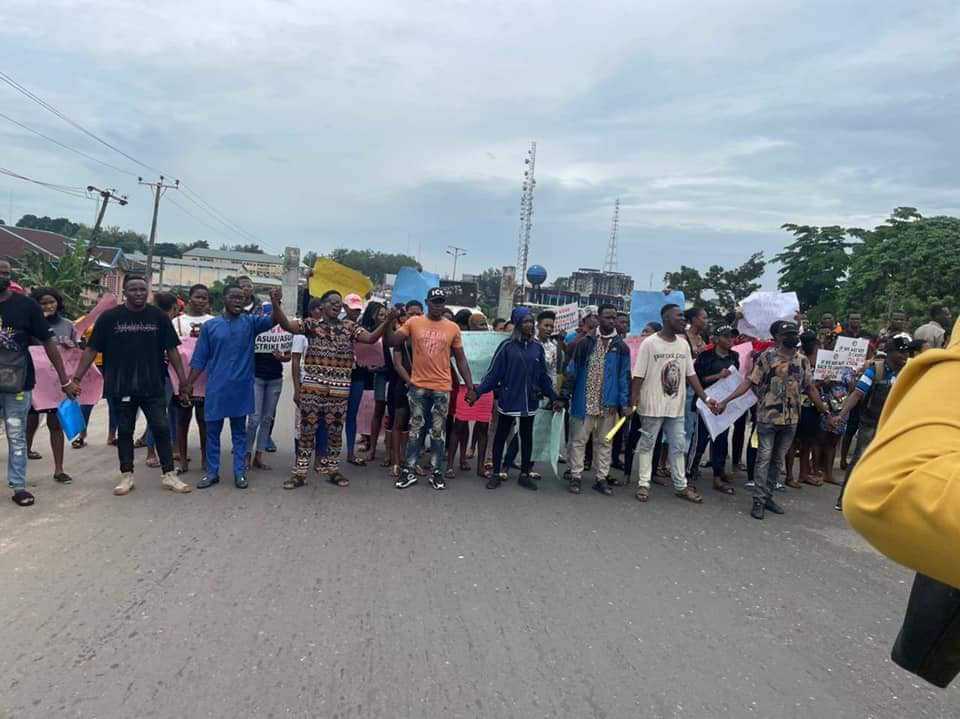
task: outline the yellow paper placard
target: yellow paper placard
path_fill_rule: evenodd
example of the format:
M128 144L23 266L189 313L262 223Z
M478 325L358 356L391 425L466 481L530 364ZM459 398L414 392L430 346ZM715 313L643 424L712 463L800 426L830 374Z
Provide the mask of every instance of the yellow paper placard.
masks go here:
M312 275L309 280L309 292L312 297L319 297L329 290L335 290L345 297L348 293L356 293L363 299L373 288L372 282L363 274L327 258L318 258L315 263Z
M626 415L619 418L611 430L605 435L604 440L606 444L611 444L615 436L620 429L628 419L630 415Z

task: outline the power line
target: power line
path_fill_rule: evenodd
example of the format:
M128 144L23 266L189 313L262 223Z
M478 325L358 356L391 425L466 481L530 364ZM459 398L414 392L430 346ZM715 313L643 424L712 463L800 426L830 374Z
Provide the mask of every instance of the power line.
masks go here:
M1 112L0 117L44 139L94 162L95 162L121 173L136 178L137 174L123 169L99 159L82 151L61 142L32 128Z
M24 181L75 197L86 199L90 196L83 187L63 185L41 181L15 172L6 168L0 167L0 174Z
M183 183L180 186L184 192L183 196L199 208L216 219L231 231L238 234L243 238L259 243L259 239L254 235L241 228L230 220L222 213L209 203L201 198L198 194Z
M219 234L224 238L232 240L236 239L235 236L226 233L222 229L210 224L191 212L183 206L177 202L172 197L167 199L167 201L175 206L182 212L210 230Z
M4 72L0 70L0 80L54 114L61 119L106 147L116 152L134 163L159 174L164 173L128 154L84 127L79 123L73 120L52 105L30 91Z

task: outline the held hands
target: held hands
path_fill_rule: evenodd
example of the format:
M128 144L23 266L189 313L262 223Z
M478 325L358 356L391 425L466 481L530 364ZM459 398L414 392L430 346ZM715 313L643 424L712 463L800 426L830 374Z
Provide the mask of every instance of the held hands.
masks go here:
M562 411L565 407L565 403L561 400L556 400L551 403L551 408L553 412L557 412Z
M74 378L61 387L64 394L71 399L76 399L80 394L80 383Z
M191 384L185 383L180 386L179 396L179 400L182 406L187 406L190 404L193 389Z
M716 415L720 415L724 413L726 409L727 405L727 401L718 402L718 401L712 398L708 398L707 402L706 402L711 411Z
M471 388L466 394L465 398L467 403L472 406L477 402L478 396L475 389Z

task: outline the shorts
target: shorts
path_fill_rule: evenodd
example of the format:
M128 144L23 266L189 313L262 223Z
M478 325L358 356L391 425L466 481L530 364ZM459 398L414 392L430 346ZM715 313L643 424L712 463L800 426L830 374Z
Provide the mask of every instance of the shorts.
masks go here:
M387 387L388 383L385 373L375 373L373 388L374 394L374 400L377 402L386 402L387 398Z
M493 393L487 393L480 397L476 403L471 407L465 400L466 388L461 385L456 392L456 399L454 413L455 420L469 422L490 422L492 417L494 401Z
M387 408L388 415L392 417L399 411L405 411L409 416L409 405L407 396L408 388L406 384L398 379L389 383L388 391Z
M797 438L801 440L814 440L818 433L820 422L819 414L816 408L812 406L803 406L801 409L801 414L797 430Z

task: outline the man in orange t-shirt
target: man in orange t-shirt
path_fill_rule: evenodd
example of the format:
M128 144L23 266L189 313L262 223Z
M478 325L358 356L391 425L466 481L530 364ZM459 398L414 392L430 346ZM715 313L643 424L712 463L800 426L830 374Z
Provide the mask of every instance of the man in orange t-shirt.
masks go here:
M465 356L459 326L443 317L446 298L443 290L436 286L427 293L428 312L425 316L413 317L395 330L387 329L383 339L387 346L398 346L409 337L412 345L412 368L408 399L410 407L410 429L404 468L394 485L400 490L417 482L415 463L421 449L421 432L429 413L431 446L433 457L433 472L429 482L435 490L446 489L443 477L445 457L445 426L449 407L452 382L450 357L452 353L467 390L473 390L471 373Z

